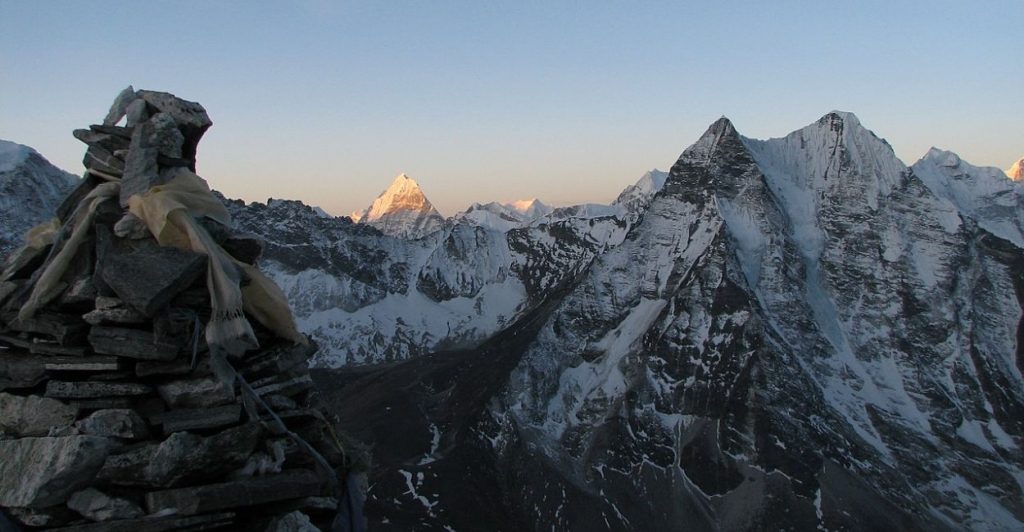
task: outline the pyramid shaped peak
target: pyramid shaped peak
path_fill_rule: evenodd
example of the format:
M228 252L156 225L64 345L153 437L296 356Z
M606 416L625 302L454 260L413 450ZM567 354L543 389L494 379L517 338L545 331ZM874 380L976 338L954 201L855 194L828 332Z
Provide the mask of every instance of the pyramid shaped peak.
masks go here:
M1006 172L1007 176L1012 180L1017 182L1024 181L1024 156L1015 162Z

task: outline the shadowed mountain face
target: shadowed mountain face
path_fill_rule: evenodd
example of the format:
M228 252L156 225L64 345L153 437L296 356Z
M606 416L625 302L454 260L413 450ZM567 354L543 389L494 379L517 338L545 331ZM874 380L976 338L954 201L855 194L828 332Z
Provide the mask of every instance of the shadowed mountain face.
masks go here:
M22 245L25 234L32 227L53 217L58 205L77 182L78 178L55 167L32 148L0 139L0 261Z
M723 118L683 153L621 244L604 250L575 274L563 276L512 326L474 349L439 353L390 366L321 371L316 382L347 425L364 427L357 435L372 445L375 458L369 511L379 529L607 530L890 529L1012 529L1024 526L1024 383L1022 379L1024 252L1016 243L991 233L977 213L968 211L896 158L889 146L847 113L833 113L783 138L761 141L744 138Z

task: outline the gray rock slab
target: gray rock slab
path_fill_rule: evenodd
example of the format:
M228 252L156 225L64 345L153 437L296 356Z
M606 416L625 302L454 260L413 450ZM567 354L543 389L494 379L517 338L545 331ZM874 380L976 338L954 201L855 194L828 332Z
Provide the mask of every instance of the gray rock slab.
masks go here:
M23 320L13 316L4 316L8 321L8 326L11 330L49 336L60 345L68 345L80 342L85 336L87 325L79 316L52 312L38 312L35 316Z
M129 308L115 308L113 309L96 309L83 315L83 319L88 323L92 325L113 324L141 324L147 322L147 317Z
M125 157L124 166L121 182L120 205L126 207L131 196L143 194L154 186L161 184L159 168L157 158L160 151L155 147L151 147L143 144L142 126L135 128L132 138L132 143Z
M138 383L128 383L93 381L60 381L52 380L46 383L46 397L66 399L86 399L112 397L145 395L153 391L149 385Z
M201 255L170 247L162 247L152 241L152 245L145 245L136 250L125 253L113 248L103 259L100 272L103 280L128 306L149 317L153 317L171 301L178 293L187 288L206 271L207 258Z
M45 436L53 429L69 426L75 421L78 410L58 400L35 395L21 396L5 393L0 393L0 432L11 434L21 437L32 436Z
M242 507L289 499L318 495L321 490L321 481L312 471L298 470L271 476L259 477L231 482L153 492L146 494L146 506L151 513L168 510L183 515L191 515L218 510Z
M46 370L39 357L26 356L24 352L10 352L0 351L0 391L14 389L32 388L44 380L46 376Z
M102 398L84 399L74 399L67 401L69 405L77 408L80 412L107 409L115 409L130 408L134 407L136 400L132 397L100 397Z
M99 473L97 478L114 484L168 488L182 483L216 479L242 466L260 441L263 430L259 424L252 423L230 428L208 437L204 437L186 432L176 432L159 444L149 444L110 456Z
M56 343L42 342L32 342L28 349L32 354L69 357L84 357L89 351L88 347L78 346L62 346Z
M204 408L218 406L235 402L234 390L212 376L197 379L179 380L164 384L158 386L158 393L171 408Z
M220 530L233 524L236 514L229 512L186 517L173 516L165 517L156 517L148 516L143 518L70 526L53 530L56 532L161 532L173 530L186 530L190 531L211 530Z
M131 102L137 98L137 94L133 87L130 85L121 91L115 98L103 122L104 125L113 126L117 124L125 115L127 108Z
M147 377L156 375L169 376L182 376L192 373L191 362L187 357L181 357L174 360L166 362L154 361L140 361L135 364L135 374L140 377Z
M146 422L134 411L130 409L106 409L96 411L74 424L80 433L88 435L129 439L136 440L148 437L149 431Z
M71 522L76 521L81 519L78 514L70 510L64 504L60 504L44 508L5 508L14 520L25 526L32 527L44 527L51 528L65 525Z
M309 517L300 511L296 510L282 516L273 519L265 530L265 532L320 532L319 528L313 525Z
M0 441L0 497L0 506L9 507L42 508L64 502L74 492L93 482L96 474L102 466L109 452L110 444L107 439L93 436L69 436L63 437L25 438L17 440Z
M88 339L94 350L99 353L141 360L147 360L168 361L176 358L179 351L179 346L161 341L151 332L141 330L115 327L93 326L89 333Z
M181 431L217 428L236 424L240 421L242 408L238 403L214 408L184 409L173 410L160 414L156 421L162 424L164 433L168 434Z
M45 369L49 371L68 371L97 372L118 371L122 365L122 360L116 357L108 356L67 356L55 355L53 356L44 356L41 360Z
M100 522L115 520L131 519L140 517L145 514L138 505L129 500L110 496L94 488L87 488L71 495L67 503L68 507L90 520Z

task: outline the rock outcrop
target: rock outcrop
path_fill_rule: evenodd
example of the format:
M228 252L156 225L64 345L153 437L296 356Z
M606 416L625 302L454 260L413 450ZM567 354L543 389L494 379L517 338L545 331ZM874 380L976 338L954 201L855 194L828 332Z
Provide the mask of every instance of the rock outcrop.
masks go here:
M284 523L358 528L358 518L335 521L340 499L351 518L358 487L332 423L315 405L307 361L317 348L296 332L281 291L249 264L259 255L259 240L234 231L221 205L194 171L198 141L211 123L203 107L168 94L128 89L120 94L104 123L74 133L87 144L86 177L56 211L57 220L11 257L0 286L0 509L27 527L65 527L69 530L280 529Z

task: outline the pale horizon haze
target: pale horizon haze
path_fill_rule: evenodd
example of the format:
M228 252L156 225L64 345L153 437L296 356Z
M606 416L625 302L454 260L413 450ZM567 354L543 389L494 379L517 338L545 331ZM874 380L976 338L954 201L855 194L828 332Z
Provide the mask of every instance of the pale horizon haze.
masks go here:
M536 197L552 205L609 201L651 168L665 170L718 116L728 116L743 135L756 138L780 137L836 109L854 112L864 125L888 141L905 164L912 164L932 146L954 151L973 164L1005 169L1024 154L1024 47L1021 43L1024 1L940 2L641 2L337 2L308 0L293 2L169 2L0 0L0 138L34 147L58 167L79 174L84 147L70 132L101 120L115 95L126 86L169 92L204 105L214 122L200 146L197 171L224 194L254 202L275 198L298 199L339 216L365 207L401 172L413 177L442 213L449 216L473 203Z

